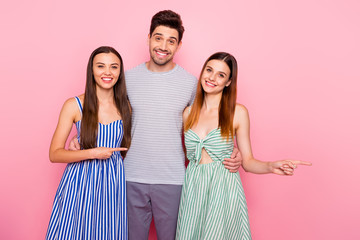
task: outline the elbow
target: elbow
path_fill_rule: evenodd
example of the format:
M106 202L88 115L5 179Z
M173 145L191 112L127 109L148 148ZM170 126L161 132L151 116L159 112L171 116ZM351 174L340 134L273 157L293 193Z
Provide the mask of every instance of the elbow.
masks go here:
M49 159L51 163L55 163L55 157L54 159L53 154L50 153L49 155Z
M247 172L251 171L246 167L247 166L243 164L242 166L244 171Z
M58 161L57 160L55 151L51 151L50 149L49 154L49 159L51 163L57 163Z
M252 159L248 159L244 158L242 161L242 167L245 172L250 172L249 163L251 160Z

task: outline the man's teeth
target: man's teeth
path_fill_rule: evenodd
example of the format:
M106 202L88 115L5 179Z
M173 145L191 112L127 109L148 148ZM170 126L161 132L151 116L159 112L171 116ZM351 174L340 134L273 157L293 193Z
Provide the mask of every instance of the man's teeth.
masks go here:
M161 55L162 56L168 55L166 53L162 53L157 51L157 54Z

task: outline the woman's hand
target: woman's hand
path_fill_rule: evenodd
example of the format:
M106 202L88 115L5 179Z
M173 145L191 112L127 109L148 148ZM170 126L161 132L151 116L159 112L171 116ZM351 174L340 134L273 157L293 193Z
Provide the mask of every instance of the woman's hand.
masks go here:
M294 174L294 171L297 167L297 165L302 165L311 166L312 164L312 163L304 161L294 160L280 160L282 161L269 162L270 167L270 171L275 174L280 175L288 175L290 176Z
M93 159L107 159L111 157L113 153L113 152L120 151L125 151L129 149L127 148L113 148L101 147L97 147L92 149L91 150L91 154L93 157Z

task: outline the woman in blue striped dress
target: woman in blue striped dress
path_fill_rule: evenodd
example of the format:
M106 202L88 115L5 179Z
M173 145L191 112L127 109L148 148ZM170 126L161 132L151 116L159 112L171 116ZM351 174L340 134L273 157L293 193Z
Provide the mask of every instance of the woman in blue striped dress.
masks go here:
M56 193L46 238L51 240L60 239L67 240L74 239L127 239L126 188L123 163L123 158L131 140L131 110L127 98L122 58L116 50L110 47L98 47L91 55L88 62L85 94L69 99L64 103L50 147L50 161L58 163L68 163ZM70 151L65 149L65 144L71 129L74 122L78 133L77 137L81 146L81 150Z
M241 181L238 173L231 173L224 168L222 161L231 155L234 145L233 138L236 137L237 144L243 159L242 166L245 171L259 174L266 173L273 173L281 175L292 175L297 164L312 165L308 162L289 160L283 160L272 162L265 162L255 159L252 153L249 134L249 119L247 109L242 105L236 103L237 62L232 55L224 52L218 52L209 57L203 67L198 86L194 104L186 109L183 113L185 142L187 157L190 162L186 170L179 211L177 228L176 239L193 240L201 239L214 240L222 240L251 239L251 235L245 197Z

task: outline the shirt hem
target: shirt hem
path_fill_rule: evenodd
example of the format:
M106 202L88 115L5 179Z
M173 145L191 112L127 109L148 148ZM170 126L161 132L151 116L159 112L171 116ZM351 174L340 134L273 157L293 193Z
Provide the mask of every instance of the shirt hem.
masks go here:
M184 181L169 181L159 180L151 181L143 179L133 178L126 178L126 181L138 183L145 184L162 184L179 185L183 185Z

